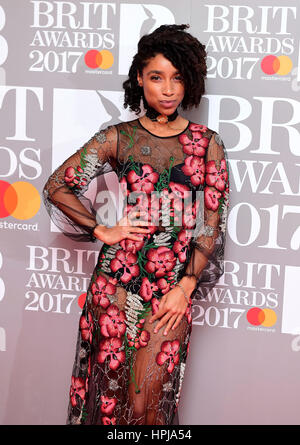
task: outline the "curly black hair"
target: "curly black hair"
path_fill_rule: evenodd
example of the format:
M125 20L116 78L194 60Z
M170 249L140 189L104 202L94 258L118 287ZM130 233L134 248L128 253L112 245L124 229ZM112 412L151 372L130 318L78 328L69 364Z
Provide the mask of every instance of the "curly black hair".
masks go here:
M160 53L167 58L180 73L183 78L185 93L181 106L183 110L198 106L205 91L205 80L207 73L206 59L207 55L205 47L200 41L184 30L190 27L187 23L181 25L162 25L151 33L142 37L138 44L138 52L134 57L129 71L128 78L122 85L125 91L124 100L124 107L139 114L141 111L141 100L143 100L144 107L147 109L148 105L143 93L143 88L138 85L137 74L142 74L143 69L147 64L150 58Z

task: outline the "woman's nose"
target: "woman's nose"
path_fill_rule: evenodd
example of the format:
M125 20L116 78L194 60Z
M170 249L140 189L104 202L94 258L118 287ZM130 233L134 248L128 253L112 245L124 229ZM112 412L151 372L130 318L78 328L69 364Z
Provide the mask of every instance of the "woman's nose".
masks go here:
M173 95L173 87L170 81L165 81L163 85L162 91L164 95L170 96Z

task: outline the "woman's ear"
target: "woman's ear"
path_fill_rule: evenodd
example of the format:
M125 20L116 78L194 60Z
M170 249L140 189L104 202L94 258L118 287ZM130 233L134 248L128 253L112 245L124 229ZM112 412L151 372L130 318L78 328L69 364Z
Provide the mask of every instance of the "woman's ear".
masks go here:
M137 74L137 81L139 86L142 87L143 87L143 83L142 78L139 72Z

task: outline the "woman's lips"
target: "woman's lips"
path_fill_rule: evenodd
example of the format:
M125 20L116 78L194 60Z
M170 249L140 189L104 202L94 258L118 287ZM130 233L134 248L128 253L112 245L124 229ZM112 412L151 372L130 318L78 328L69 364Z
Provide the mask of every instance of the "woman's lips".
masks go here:
M173 101L160 101L160 104L163 106L161 107L167 108L171 108L175 106L176 105L176 101L172 100Z

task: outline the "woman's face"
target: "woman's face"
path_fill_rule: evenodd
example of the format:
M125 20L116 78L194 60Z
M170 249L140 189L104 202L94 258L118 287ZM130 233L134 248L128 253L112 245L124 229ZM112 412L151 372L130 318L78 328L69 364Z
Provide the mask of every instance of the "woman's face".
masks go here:
M142 74L138 74L137 78L140 86L143 86L144 94L148 104L162 114L170 115L174 112L184 98L184 84L182 76L169 60L161 54L157 54L156 56L151 58L148 63L144 68Z

